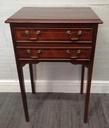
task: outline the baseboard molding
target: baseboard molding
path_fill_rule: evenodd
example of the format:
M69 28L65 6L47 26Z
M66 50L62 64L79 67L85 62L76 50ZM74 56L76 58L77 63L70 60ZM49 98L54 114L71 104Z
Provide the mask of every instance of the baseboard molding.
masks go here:
M56 92L71 93L79 93L80 91L80 81L64 81L60 80L60 81L58 80L54 81L38 80L36 83L36 92ZM0 80L0 92L20 92L19 83L17 80ZM109 93L109 81L92 81L91 92L92 93ZM25 82L26 91L29 92L31 92L31 89L30 82L31 81L27 80ZM84 83L84 93L86 90L86 80Z

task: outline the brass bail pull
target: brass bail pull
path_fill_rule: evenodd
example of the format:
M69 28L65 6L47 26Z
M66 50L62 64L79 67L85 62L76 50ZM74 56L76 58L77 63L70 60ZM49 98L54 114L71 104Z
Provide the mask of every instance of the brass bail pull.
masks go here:
M30 34L29 30L25 30L25 34L30 37L29 38L30 41L34 41L38 40L38 35L42 34L41 33L41 31L39 30L36 31L36 37L31 37L31 32Z
M78 50L75 56L70 56L70 59L78 59L80 54L81 54L81 50ZM70 50L66 50L66 53L70 55L71 55L71 51Z
M69 36L72 41L78 41L80 38L80 34L81 36L82 32L83 31L79 30L77 36L77 38L73 38L72 36L73 36L71 32L72 31L68 31L66 32Z
M31 56L32 59L37 59L41 56L38 55L42 53L42 50L38 50L37 53L37 55L35 56Z

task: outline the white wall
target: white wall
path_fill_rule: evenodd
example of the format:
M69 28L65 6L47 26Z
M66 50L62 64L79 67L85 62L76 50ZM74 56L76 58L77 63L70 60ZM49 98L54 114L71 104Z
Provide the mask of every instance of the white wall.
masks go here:
M94 69L93 76L93 80L92 84L95 83L99 83L97 84L103 86L106 82L105 89L101 89L101 92L109 92L108 84L109 78L109 49L108 51L109 45L109 41L108 43L109 37L109 15L108 17L109 9L109 0L101 1L103 0L50 0L0 0L0 87L2 87L2 85L7 85L16 84L17 78L18 80L15 62L13 49L11 37L10 32L9 24L5 24L4 21L22 7L26 6L45 7L73 7L77 6L77 7L81 6L88 7L86 6L91 7L104 22L104 24L99 26L97 42L95 58ZM80 78L81 67L80 65L76 65L76 66L69 63L39 63L37 66L37 77L39 85L42 82L43 87L41 88L38 86L37 90L41 91L41 89L47 91L57 91L59 88L59 91L66 91L67 86L71 84L72 83L77 83L77 85ZM27 80L29 79L28 67L28 65L24 67L26 81ZM98 88L97 90L93 88L93 92L98 92ZM70 92L71 87L70 85L70 89L66 92ZM45 82L48 86L44 86ZM50 84L50 89L47 87L49 87ZM74 91L76 91L75 89L74 87ZM62 85L63 83L64 87ZM77 81L72 81L75 80ZM57 84L58 86L55 85Z

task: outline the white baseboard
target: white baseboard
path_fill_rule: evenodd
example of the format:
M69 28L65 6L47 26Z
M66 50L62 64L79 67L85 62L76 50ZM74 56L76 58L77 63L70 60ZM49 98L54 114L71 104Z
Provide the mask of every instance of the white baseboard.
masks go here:
M36 92L56 92L71 93L79 93L80 91L80 81L64 81L60 80L60 81L58 80L54 81L38 80L36 83ZM19 83L17 80L0 80L0 92L20 92ZM92 93L109 93L109 81L92 81L91 92ZM31 90L30 81L26 80L25 83L26 90L27 92L31 92ZM84 83L84 93L86 90L86 80Z

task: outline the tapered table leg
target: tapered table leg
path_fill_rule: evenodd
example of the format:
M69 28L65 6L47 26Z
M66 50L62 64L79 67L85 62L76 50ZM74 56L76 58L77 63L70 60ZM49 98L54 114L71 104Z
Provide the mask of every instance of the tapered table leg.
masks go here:
M82 65L81 78L81 84L80 93L83 94L84 81L84 75L85 67L86 66Z
M84 123L87 123L88 119L88 112L89 106L90 92L91 86L92 72L93 66L92 65L88 67L88 72L87 83L87 87L85 101L85 105L84 118Z
M33 70L33 64L29 64L30 75L31 83L32 93L35 94L35 80L34 80L36 76L35 73L36 72L34 68Z
M24 80L23 72L23 68L17 64L18 75L19 79L20 86L22 99L23 105L25 116L27 122L29 122L29 117L28 110L27 101L25 89Z

